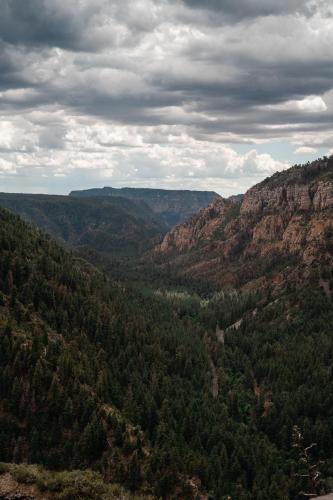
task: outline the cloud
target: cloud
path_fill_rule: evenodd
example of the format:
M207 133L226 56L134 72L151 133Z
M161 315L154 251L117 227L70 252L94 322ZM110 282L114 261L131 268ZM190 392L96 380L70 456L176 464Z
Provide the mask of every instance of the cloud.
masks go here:
M302 0L293 0L277 2L273 0L253 0L249 1L245 0L207 0L203 2L199 0L184 0L185 4L191 7L202 9L210 10L214 12L214 14L219 14L234 19L241 20L245 18L254 18L264 16L279 15L300 12L307 10L307 3Z
M287 163L275 161L269 154L258 154L254 149L244 154L237 153L232 147L207 141L197 140L189 136L182 126L132 126L116 125L104 122L92 123L85 119L65 116L60 114L53 117L53 125L42 126L45 117L39 117L38 126L31 121L17 122L15 127L2 126L8 132L0 134L4 142L0 146L7 148L6 161L1 164L2 175L16 176L25 179L38 176L39 182L55 182L58 178L75 179L79 183L78 176L93 180L98 185L108 183L116 186L127 185L145 185L153 187L177 187L210 189L213 183L214 189L226 195L231 193L228 187L233 186L244 189L258 180L276 171L287 167ZM18 141L19 138L25 138L25 142Z
M63 180L62 191L68 178L79 181L78 172L94 184L94 178L110 178L110 182L177 184L177 179L189 186L208 182L242 187L286 166L288 158L260 153L265 143L291 144L289 160L293 160L293 151L306 148L333 148L333 35L330 8L333 0L295 0L276 2L269 0L238 1L156 0L124 1L94 0L3 0L0 23L0 157L16 176L35 178L37 187L45 177L49 189L55 176Z
M57 0L3 0L1 4L0 31L0 38L5 42L17 45L24 45L68 47L72 48L77 46L87 23L96 9L93 2L73 0L70 2L64 2Z
M3 175L10 176L15 175L17 171L15 165L13 165L13 163L4 159L0 157L0 179Z
M312 155L316 153L317 151L317 149L312 147L301 146L295 150L295 154L304 155Z
M297 102L297 104L298 108L302 111L308 112L315 113L326 111L327 111L327 106L324 100L319 96L311 96Z
M303 111L307 113L320 113L328 110L327 106L325 102L321 96L307 96L300 100L292 100L284 102L280 104L270 105L266 106L266 109L270 110L274 110L275 112L282 111L292 111L296 112L299 111Z

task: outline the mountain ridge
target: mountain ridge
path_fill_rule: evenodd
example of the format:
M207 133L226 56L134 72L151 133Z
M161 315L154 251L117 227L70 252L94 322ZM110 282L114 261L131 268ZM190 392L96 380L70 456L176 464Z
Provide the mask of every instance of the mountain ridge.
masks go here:
M329 237L313 241L318 260L303 264L298 256L283 255L276 251L275 231L272 217L306 217L312 220L315 214L333 220L330 208L307 209L287 212L285 203L295 203L295 197L283 196L279 209L260 204L260 210L240 212L241 202L220 199L191 219L186 226L189 248L160 255L158 265L174 266L187 272L199 267L199 279L219 278L224 287L211 295L198 296L187 285L181 290L136 288L113 282L91 265L60 247L51 238L4 209L0 211L0 461L38 463L51 470L96 468L107 483L117 483L133 492L167 500L232 498L254 500L299 498L299 491L306 491L304 463L295 456L294 427L301 429L305 445L316 442L318 447L316 454L327 482L320 481L310 490L319 494L330 487L333 442L332 425L332 333L333 317L332 298L333 270ZM265 224L252 254L251 245L264 219ZM63 473L67 483L59 487L69 488L72 474ZM237 233L244 236L235 252ZM11 470L12 466L0 465L0 472ZM259 281L267 275L266 287Z
M239 201L233 202L223 199L217 200L194 216L188 221L171 229L164 237L161 243L155 247L155 256L170 262L180 273L191 274L203 279L213 280L217 286L239 285L239 275L245 270L265 261L267 270L278 257L286 259L295 258L301 263L309 266L319 260L332 263L333 209L333 157L322 159L302 167L297 166L276 174L249 189ZM264 276L265 268L258 270L253 272L253 280Z
M215 199L221 197L216 192L210 191L176 190L145 188L127 188L129 187L119 188L105 187L103 188L92 188L87 190L73 191L69 193L69 197L123 197L136 200L143 200L156 213L160 215L165 223L170 227L187 219L202 207L206 206Z
M82 199L71 198L67 196L5 193L0 193L0 205L22 216L26 221L35 225L46 231L60 242L75 249L81 249L87 247L92 247L99 252L108 253L113 256L138 254L151 246L151 242L166 231L167 227L159 217L141 200L131 200L124 198L111 198L100 200L94 198Z

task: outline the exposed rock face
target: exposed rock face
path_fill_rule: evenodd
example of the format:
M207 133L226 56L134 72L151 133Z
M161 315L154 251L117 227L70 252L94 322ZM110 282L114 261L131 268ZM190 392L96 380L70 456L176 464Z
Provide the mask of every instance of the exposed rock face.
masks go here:
M322 210L333 207L333 183L330 181L325 182L321 181L318 184L316 192L313 199L313 206L315 210Z
M209 266L214 267L215 276L219 276L224 284L228 271L228 283L232 272L236 273L242 264L246 267L246 261L254 265L252 274L256 274L255 258L272 261L279 256L287 259L292 256L307 265L317 260L333 263L333 157L302 167L294 167L251 188L239 202L220 199L201 211L185 224L177 226L170 231L156 249L156 253L162 253L168 255L183 254L182 263L184 272L189 272L200 277L209 277ZM191 264L187 269L187 253L192 251Z
M241 213L245 214L249 213L256 214L269 211L281 210L282 209L294 212L295 211L305 211L310 209L312 205L310 190L309 186L302 186L292 185L294 186L279 187L274 189L255 187L250 189L245 196L241 208Z
M187 222L177 226L169 232L167 233L160 246L161 252L167 252L172 248L173 248L180 252L186 251L196 245L201 240L207 241L212 239L213 236L223 222L225 214L229 206L226 201L220 198L206 208L202 209L198 214L193 217Z
M291 253L295 253L300 252L305 245L306 241L307 228L307 224L305 219L303 215L293 215L289 220L288 224L283 234L282 239L283 244Z

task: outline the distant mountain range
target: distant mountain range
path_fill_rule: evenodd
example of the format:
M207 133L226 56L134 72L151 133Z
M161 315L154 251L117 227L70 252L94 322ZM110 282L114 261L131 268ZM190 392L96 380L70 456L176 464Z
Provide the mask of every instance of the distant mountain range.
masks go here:
M216 193L211 191L170 190L143 188L119 188L106 187L102 188L97 188L79 191L72 191L69 196L78 198L105 197L120 197L132 200L140 200L145 202L151 209L155 213L159 215L164 222L170 227L176 224L183 222L202 208L208 205L221 196Z
M122 197L105 199L87 198L78 199L66 196L61 196L0 193L0 205L18 214L27 221L43 229L59 241L73 248L80 250L87 248L113 256L132 256L143 252L152 245L153 241L167 230L167 227L161 219L141 200L133 201Z
M128 279L132 269L140 281L142 276L135 271L137 259L154 246L169 229L172 220L182 221L213 200L220 198L216 193L187 191L176 191L126 188L122 189L105 188L72 193L68 196L29 194L0 193L0 205L16 213L28 222L46 231L58 241L108 272L114 278ZM114 194L102 196L105 192Z

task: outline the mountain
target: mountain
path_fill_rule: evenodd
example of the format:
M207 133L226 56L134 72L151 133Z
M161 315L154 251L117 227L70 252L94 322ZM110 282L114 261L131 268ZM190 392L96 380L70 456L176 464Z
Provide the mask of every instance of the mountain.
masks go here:
M223 443L214 444L221 432L231 440L237 435L243 449L252 437L241 431L239 424L226 416L225 402L212 396L210 360L213 353L206 328L187 314L178 314L170 302L155 294L146 295L112 284L92 266L68 253L47 236L4 209L0 210L0 461L38 463L52 470L93 468L99 470L107 482L118 483L130 490L165 498L203 498L201 492L209 490L218 492L223 477L213 471L221 469L226 451L220 456L219 450ZM0 470L12 470L9 464ZM31 471L20 476L31 477ZM215 449L212 459L209 451ZM69 495L58 498L74 498ZM213 350L218 354L218 345Z
M203 426L203 410L214 403L209 394L208 363L199 326L189 327L175 316L168 304L162 305L160 299L135 293L107 282L101 274L84 261L73 257L38 230L29 227L17 217L2 209L0 213L0 417L0 461L36 462L52 469L70 469L91 466L100 470L108 481L116 481L133 490L155 492L158 496L175 488L195 491L197 484L192 477L196 472L190 460L202 460L200 451L186 441L185 429L191 406L199 400L198 426ZM174 413L180 411L180 420L174 422Z
M122 350L121 309L127 302L120 289L108 287L100 273L83 261L72 257L43 233L28 226L16 216L0 208L0 434L1 438L0 461L38 462L52 469L98 467L111 481L116 479L132 489L130 463L137 463L137 453L145 453L146 443L139 428L135 429L113 404L123 396L119 392L119 378L113 374L113 370L121 372L117 359L121 364L118 349ZM108 356L114 357L114 363L108 364ZM109 343L108 354L105 349Z
M248 190L242 199L218 199L186 222L171 229L155 249L155 255L163 268L167 263L179 271L179 275L187 275L199 280L207 280L218 287L239 286L253 282L254 286L258 286L258 280L264 283L275 281L278 283L290 277L290 272L302 269L302 273L319 262L328 266L332 266L333 238L333 157L319 160L304 166L298 165L274 175ZM331 290L329 284L322 278L327 294Z
M167 227L159 217L153 213L145 203L139 200L133 201L124 198L92 199L79 199L61 196L0 193L0 205L20 215L27 221L45 230L59 241L66 244L70 247L82 251L88 249L104 255L116 257L133 256L141 253L151 246L153 241L166 231Z
M332 264L329 233L331 208L332 159L324 159L306 166L298 166L268 179L248 191L243 199L219 200L168 234L154 252L143 256L165 272L176 270L168 286L134 288L112 281L86 261L67 251L49 236L5 209L0 209L0 462L0 496L4 494L4 487L19 482L19 495L29 493L34 500L43 495L60 499L118 497L177 499L297 500L331 491L333 480L333 388L332 365L333 341ZM198 284L209 280L217 291L201 296L193 291L190 275L196 268ZM272 231L280 217L286 229L294 218L293 243ZM265 228L260 238L254 237L263 224ZM306 239L298 240L302 229ZM147 267L137 271L146 274Z
M244 195L242 194L238 194L236 195L232 195L227 198L230 201L236 203L238 202L241 203L244 197Z
M72 191L69 196L83 198L90 197L120 197L135 200L142 200L157 214L161 217L165 224L170 227L176 224L183 222L194 214L200 209L208 205L214 200L220 197L217 193L208 191L172 190L141 188L119 188L106 187L77 191Z
M331 357L333 350L333 310L331 297L322 290L315 275L305 283L296 283L266 292L226 290L204 299L190 293L142 292L113 284L92 266L68 253L40 231L30 227L18 217L0 208L0 462L38 463L52 471L94 468L107 483L117 483L139 495L165 499L206 498L221 500L228 497L253 500L300 498L297 493L303 486L304 462L298 460L293 448L316 443L324 477L330 478L332 467L333 437L331 424L333 416ZM3 481L13 481L13 477L59 493L58 498L102 498L107 486L100 485L101 477L62 472L59 476L25 467L18 469L8 463L0 465L0 494ZM321 480L312 491L326 491ZM326 268L326 278L332 281L332 270Z

